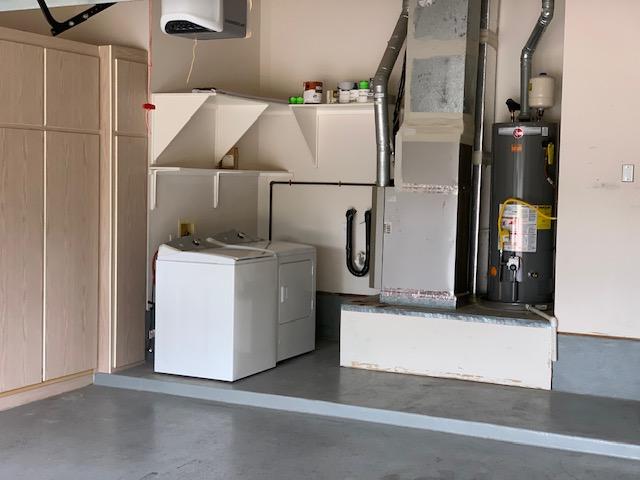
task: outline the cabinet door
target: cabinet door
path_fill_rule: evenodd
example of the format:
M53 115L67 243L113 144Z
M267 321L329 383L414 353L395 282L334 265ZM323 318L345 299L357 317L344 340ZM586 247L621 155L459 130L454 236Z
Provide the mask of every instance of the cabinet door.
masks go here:
M0 123L27 125L43 125L44 107L44 48L0 40Z
M99 59L91 56L55 50L46 50L46 123L48 127L53 127L88 130L98 130L100 109L99 102Z
M146 200L147 174L146 138L135 138L119 136L116 140L117 170L117 282L115 329L115 357L113 367L117 368L144 360L144 348L146 297L146 262L147 204Z
M120 59L115 59L116 80L115 87L116 91L115 118L116 123L115 128L119 134L146 134L147 130L145 117L146 113L142 106L146 102L147 92L147 65Z
M43 132L0 129L0 392L42 382L42 297L43 237Z
M98 268L99 135L51 132L46 132L46 206L45 343L45 380L95 368L97 360Z

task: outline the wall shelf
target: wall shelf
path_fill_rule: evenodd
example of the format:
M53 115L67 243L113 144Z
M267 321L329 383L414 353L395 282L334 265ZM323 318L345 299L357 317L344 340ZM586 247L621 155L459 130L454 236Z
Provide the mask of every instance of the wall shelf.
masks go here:
M152 115L152 123L153 133L152 138L151 165L168 165L183 164L190 166L215 166L247 131L270 104L267 100L248 98L217 92L202 93L161 93L152 95L152 102L156 107Z
M319 149L319 144L318 140L320 135L321 121L321 117L327 115L351 115L356 114L373 115L373 102L368 103L330 104L312 104L290 105L291 112L293 112L301 132L306 142L314 162L314 166L318 167Z
M239 176L262 177L288 177L292 174L286 171L262 171L252 170L218 169L192 168L169 166L151 166L149 169L149 210L154 210L157 205L157 177L160 175L202 176L207 176L211 177L212 182L211 186L213 195L212 208L218 208L219 202L219 190L220 180L222 176Z
M314 167L318 165L322 119L332 115L365 115L373 119L373 102L341 104L314 104L288 105L279 100L256 97L249 97L218 91L188 93L161 93L152 95L152 101L156 107L152 115L152 136L150 165L159 166L173 166L210 168L217 165L222 158L240 139L265 112L288 115L293 115L310 152Z

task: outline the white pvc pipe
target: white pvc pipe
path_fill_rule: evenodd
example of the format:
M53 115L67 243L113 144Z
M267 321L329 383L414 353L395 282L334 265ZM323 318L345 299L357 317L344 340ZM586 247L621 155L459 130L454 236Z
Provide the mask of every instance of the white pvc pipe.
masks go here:
M527 304L526 309L531 312L548 321L553 331L553 344L552 359L554 362L558 359L557 336L557 332L558 322L557 318L546 313L534 307L533 305Z

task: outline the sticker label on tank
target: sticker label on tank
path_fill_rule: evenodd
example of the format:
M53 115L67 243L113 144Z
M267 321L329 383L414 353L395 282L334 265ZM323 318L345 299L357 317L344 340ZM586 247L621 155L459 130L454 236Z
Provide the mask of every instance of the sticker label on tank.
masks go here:
M551 218L545 218L552 216L552 205L537 205L538 208L542 214L546 215L546 217L538 214L537 227L538 230L550 230L552 226L552 222Z
M536 253L537 248L538 214L535 210L523 205L515 204L510 204L505 206L500 206L503 208L502 223L502 228L504 232L509 234L503 246L504 251Z

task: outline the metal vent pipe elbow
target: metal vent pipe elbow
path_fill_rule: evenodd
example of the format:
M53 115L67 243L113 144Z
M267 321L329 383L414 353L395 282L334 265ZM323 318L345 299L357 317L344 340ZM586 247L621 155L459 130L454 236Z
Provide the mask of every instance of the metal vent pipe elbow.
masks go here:
M521 111L519 116L519 120L526 121L530 120L529 93L529 83L531 78L533 57L538 44L546 29L553 19L554 11L554 0L542 0L542 10L537 22L527 42L522 50L521 57L520 94Z
M377 177L376 184L381 187L391 186L391 155L392 151L389 127L388 96L388 84L391 73L407 36L409 0L403 0L403 8L373 80L374 102L377 151Z

